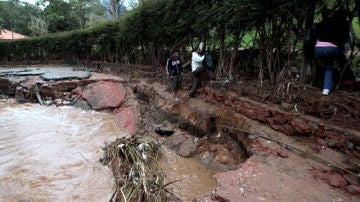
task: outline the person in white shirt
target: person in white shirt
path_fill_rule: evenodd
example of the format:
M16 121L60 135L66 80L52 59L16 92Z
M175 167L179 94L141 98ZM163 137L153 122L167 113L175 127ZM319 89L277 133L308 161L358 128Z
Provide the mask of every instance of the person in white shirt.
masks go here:
M201 51L201 47L205 46L202 44L204 43L200 43L199 47L196 48L192 54L192 62L191 64L192 72L195 78L195 80L190 91L189 96L190 97L195 97L195 93L197 89L201 83L200 74L204 71L204 67L202 65L203 60L204 62L205 55L201 56L200 54L202 50Z

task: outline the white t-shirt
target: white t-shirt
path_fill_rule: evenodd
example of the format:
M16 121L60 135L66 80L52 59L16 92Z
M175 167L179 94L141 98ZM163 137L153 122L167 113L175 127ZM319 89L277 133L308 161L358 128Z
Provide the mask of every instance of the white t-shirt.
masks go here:
M192 62L191 64L192 68L192 72L193 72L198 68L202 66L202 61L204 60L205 56L204 54L204 56L200 56L197 52L193 52L192 55Z

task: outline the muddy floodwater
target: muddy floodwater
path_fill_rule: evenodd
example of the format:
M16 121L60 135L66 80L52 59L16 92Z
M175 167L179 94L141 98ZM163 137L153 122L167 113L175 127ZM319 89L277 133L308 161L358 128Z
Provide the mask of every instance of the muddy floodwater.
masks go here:
M173 182L171 181L181 180L174 183L169 186L170 190L183 201L191 201L195 198L207 193L214 189L216 186L216 182L214 178L212 178L212 173L205 165L201 163L197 160L193 158L183 158L179 156L173 151L163 147L163 154L160 160L159 164L167 176L167 182Z
M31 201L107 201L111 198L113 183L112 174L108 168L98 163L105 142L114 140L121 130L114 119L113 115L95 112L84 112L78 109L70 107L41 107L36 105L8 106L3 104L0 109L0 201L17 201L23 199L27 199Z
M117 123L112 113L102 113L93 111L87 112L71 107L43 107L33 104L18 105L11 101L1 100L0 105L0 201L18 201L24 199L31 201L107 201L111 198L114 182L112 174L108 167L102 166L99 162L105 142L109 142L125 135L121 128ZM210 191L215 188L216 183L207 167L195 159L178 157L175 152L163 147L163 154L159 163L167 175L167 182L182 179L178 182L173 184L169 187L181 200L188 201Z

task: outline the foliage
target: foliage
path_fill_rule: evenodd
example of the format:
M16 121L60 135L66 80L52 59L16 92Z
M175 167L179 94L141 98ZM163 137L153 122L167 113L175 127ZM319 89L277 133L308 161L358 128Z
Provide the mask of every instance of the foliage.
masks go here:
M34 15L30 15L30 19L28 23L28 28L31 32L33 37L34 36L37 36L42 35L48 33L48 23L42 17L38 17Z
M30 16L36 16L40 13L40 9L33 5L26 3L21 2L18 0L11 0L7 1L0 1L0 19L1 17L3 21L2 26L2 28L21 33L25 35L32 35L32 31L28 28L28 23L30 20Z
M354 32L355 36L359 41L360 39L360 24L359 17L357 17L352 21L352 25Z
M195 47L202 40L219 55L219 61L217 67L218 76L237 80L247 76L255 71L260 82L267 79L273 83L284 66L301 66L292 62L298 57L305 28L321 18L321 14L341 6L348 8L348 14L351 19L359 15L360 2L353 0L339 0L335 1L325 0L269 0L265 1L257 0L145 0L139 2L139 6L129 11L123 16L113 21L106 22L80 30L46 35L36 38L11 42L0 42L0 56L2 60L23 60L26 55L30 60L49 59L61 59L66 54L71 53L81 60L100 60L112 62L123 62L152 64L155 68L163 62L168 55L169 49L179 48L187 61L189 47ZM54 23L49 27L49 31L74 29L73 23L66 24L62 20L59 6L49 6L43 11L50 15L54 15ZM65 19L69 21L74 20L79 26L82 17ZM241 47L247 47L246 58L242 58ZM62 0L43 0L50 2L56 2Z
M8 1L0 1L0 15L2 27L28 36L38 36L49 32L51 33L76 29L83 29L86 25L95 23L106 20L106 8L101 5L99 0L73 0L69 1L61 0L41 0L37 2L37 6L17 0L10 0Z

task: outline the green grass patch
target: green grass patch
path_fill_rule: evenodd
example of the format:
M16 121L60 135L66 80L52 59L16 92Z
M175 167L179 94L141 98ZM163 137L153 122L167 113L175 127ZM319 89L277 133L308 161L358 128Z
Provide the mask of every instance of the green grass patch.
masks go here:
M357 17L355 17L352 22L352 26L354 31L355 37L358 39L360 39L360 31L359 18Z

